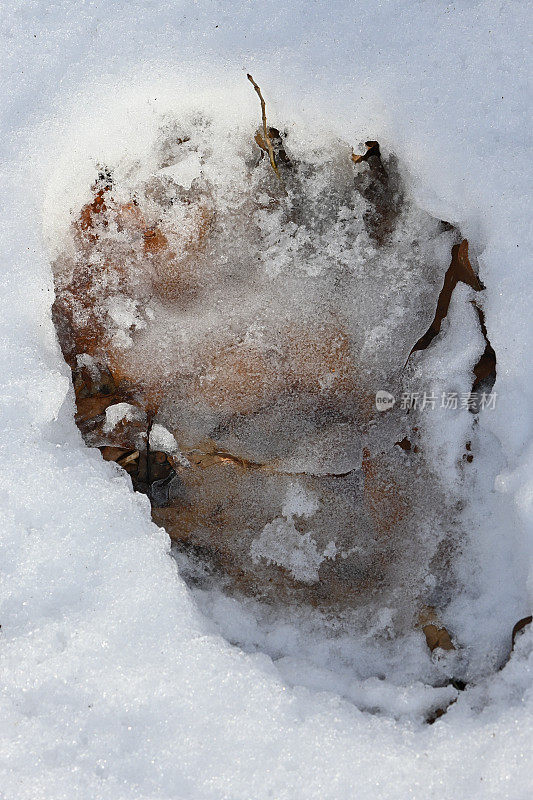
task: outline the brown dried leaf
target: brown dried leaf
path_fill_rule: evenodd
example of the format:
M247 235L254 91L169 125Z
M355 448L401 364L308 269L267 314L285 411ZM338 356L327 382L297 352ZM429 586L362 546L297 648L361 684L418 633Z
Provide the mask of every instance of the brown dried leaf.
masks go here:
M517 634L527 626L533 621L533 615L528 615L520 620L514 625L512 633L512 643L511 652L514 648L515 642Z
M104 413L107 407L116 403L121 402L121 398L116 395L98 395L90 397L77 399L77 409L75 418L78 424L95 418Z
M409 354L407 362L414 351L425 350L440 331L442 322L447 315L453 292L458 282L465 283L477 291L481 291L484 287L480 280L473 270L468 257L468 241L464 239L452 247L452 256L450 265L445 275L443 286L439 295L434 319L426 333L416 342Z
M124 457L127 456L130 451L127 449L118 447L110 446L104 446L99 448L105 461L115 461L117 462Z
M432 653L437 647L447 651L455 650L450 635L445 627L438 628L436 624L426 624L422 629L425 635L427 644Z

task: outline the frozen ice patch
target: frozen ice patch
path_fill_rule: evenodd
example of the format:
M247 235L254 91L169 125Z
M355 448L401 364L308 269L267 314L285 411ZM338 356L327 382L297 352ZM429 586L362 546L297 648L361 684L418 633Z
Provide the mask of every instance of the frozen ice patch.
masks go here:
M193 181L201 175L201 163L199 155L193 152L188 155L184 158L176 163L164 168L159 171L160 175L167 176L171 178L184 189L190 189Z
M313 583L319 580L318 568L326 557L326 552L319 552L310 532L300 533L296 528L293 520L279 517L266 525L258 538L251 544L251 555L255 562L263 559L270 563L276 564L287 569L296 580L306 583ZM328 554L332 551L327 545Z
M287 491L284 503L282 507L282 513L284 517L301 516L305 518L309 518L318 511L319 505L318 500L314 494L303 487L301 483L297 482L290 486Z

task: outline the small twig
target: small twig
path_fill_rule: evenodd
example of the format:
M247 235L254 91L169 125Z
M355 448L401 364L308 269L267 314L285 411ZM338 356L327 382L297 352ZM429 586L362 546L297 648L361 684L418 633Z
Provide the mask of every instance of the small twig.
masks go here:
M267 120L266 115L266 105L263 97L260 88L249 73L247 77L253 86L260 100L261 105L263 129L263 136L268 152L271 165L276 175L282 184L283 186L283 181L280 175L276 162L273 148L271 140L268 134Z
M147 489L147 493L151 500L151 475L150 452L150 437L153 425L153 417L150 413L148 416L148 421L146 441L146 469Z

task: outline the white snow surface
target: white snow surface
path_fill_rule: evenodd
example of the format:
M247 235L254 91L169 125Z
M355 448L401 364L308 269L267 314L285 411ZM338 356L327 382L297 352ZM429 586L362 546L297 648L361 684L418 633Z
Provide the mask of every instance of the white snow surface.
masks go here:
M356 148L368 137L399 156L412 197L430 214L458 225L476 253L486 292L484 308L490 338L498 358L497 407L480 418L477 434L483 455L476 466L472 526L478 533L475 580L468 544L463 555L465 579L472 591L454 601L465 640L477 634L501 642L493 631L511 625L530 612L533 583L531 535L533 484L531 301L528 255L531 235L529 114L527 38L530 12L525 2L391 0L387 2L161 2L25 2L5 0L2 7L2 152L0 444L1 505L0 564L0 797L8 800L78 798L82 800L324 798L506 798L524 800L533 794L531 659L532 631L520 635L508 665L459 694L450 686L434 689L415 680L398 686L376 675L332 675L318 654L306 661L298 638L302 631L280 621L269 630L284 654L278 666L270 655L277 648L254 629L256 616L229 598L190 593L170 556L168 536L151 522L148 499L132 492L128 476L84 445L74 423L74 398L49 315L53 292L49 255L69 213L86 201L95 166L90 154L101 135L121 154L130 135L141 149L158 117L176 102L202 94L228 121L257 112L257 99L245 78L248 70L264 89L272 117L295 118L313 134L313 120ZM454 478L444 455L459 437L460 424L452 413L431 435L435 456ZM458 696L437 724L423 725L424 714ZM447 355L433 351L436 390ZM469 325L458 299L451 311L465 331ZM382 634L390 623L385 608L374 626ZM199 165L189 163L181 176L186 183ZM303 513L295 496L286 514Z

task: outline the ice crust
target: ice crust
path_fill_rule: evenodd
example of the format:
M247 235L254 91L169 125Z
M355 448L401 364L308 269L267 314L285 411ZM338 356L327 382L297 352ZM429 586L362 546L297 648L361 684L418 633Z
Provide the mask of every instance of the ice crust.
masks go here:
M191 459L168 484L169 507L154 517L175 538L201 548L250 591L280 599L280 594L309 602L393 604L399 610L396 633L416 619L419 605L441 603L441 564L431 565L443 540L451 552L455 496L450 497L422 452L413 460L394 444L417 431L417 411L408 416L398 405L385 416L374 407L375 392L384 385L399 398L414 370L406 363L414 343L430 324L457 231L419 209L406 196L395 156L384 153L378 163L353 165L349 145L315 124L312 146L305 139L310 122L282 119L278 177L255 140L254 118L238 120L211 110L210 98L197 92L192 109L178 99L161 115L139 153L130 139L126 150L107 161L102 138L95 160L102 164L90 199L57 236L65 241L53 263L57 292L53 313L67 363L77 367L81 352L113 382L113 391L132 400L176 438L176 447ZM310 523L280 508L280 496L292 489L294 473L301 475L302 490L316 493L316 506ZM99 439L97 421L84 438L95 446L129 447L132 432L122 442L106 418ZM185 188L168 170L192 159L198 168ZM473 362L485 346L472 318ZM216 468L206 466L213 452L229 455ZM424 581L428 572L437 573L428 593ZM248 464L246 475L231 459ZM158 493L158 507L167 503Z
M528 181L526 63L527 5L480 2L452 6L399 1L312 7L307 3L274 3L256 10L247 4L81 3L4 4L3 172L1 395L2 548L0 790L6 798L214 798L483 798L523 800L531 795L531 631L519 636L512 658L502 671L489 674L507 655L513 622L531 612L531 497L531 398ZM132 493L127 477L84 445L73 423L74 401L50 319L52 288L49 253L59 245L71 211L84 203L102 140L112 161L123 153L125 139L153 141L153 115L202 83L213 88L213 105L238 118L244 107L255 120L257 98L232 87L244 81L243 64L265 88L279 86L271 109L330 118L341 141L358 143L372 132L409 167L409 190L427 212L457 224L476 250L487 291L484 308L491 341L498 355L497 410L478 421L472 445L476 453L464 526L469 531L456 569L462 589L447 608L459 640L476 642L477 680L433 727L422 726L423 717L455 694L451 687L430 688L436 674L418 634L396 652L398 684L377 675L391 618L383 608L369 640L335 643L315 630L323 621L257 621L263 612L220 593L187 590L168 553L168 538L151 523L147 498ZM459 292L444 336L431 352L436 389L454 351L457 386L466 386L474 345L467 303ZM466 433L464 419L450 411L438 426L427 423L447 484L461 480L451 454Z

